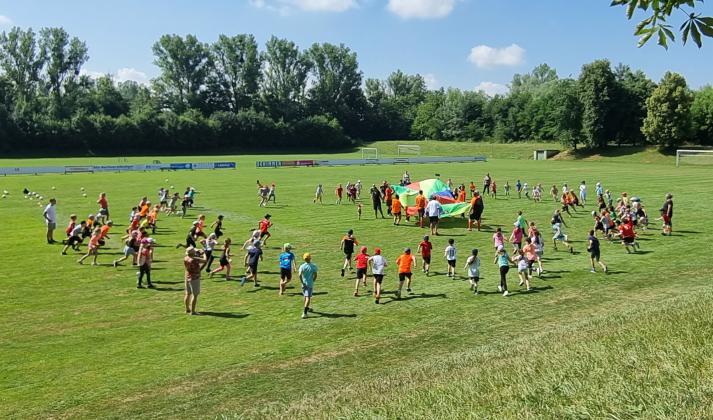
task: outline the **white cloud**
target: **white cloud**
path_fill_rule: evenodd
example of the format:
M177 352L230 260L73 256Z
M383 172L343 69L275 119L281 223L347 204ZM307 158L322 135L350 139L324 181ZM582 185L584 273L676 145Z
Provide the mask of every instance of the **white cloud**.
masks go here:
M432 90L433 90L437 89L441 87L441 85L440 81L436 78L434 74L429 73L422 76L425 82L427 89Z
M455 4L457 0L388 0L387 9L398 16L404 19L429 19L442 18L450 14L454 8Z
M480 68L490 68L498 66L516 66L522 64L524 58L525 50L516 44L503 48L495 48L484 45L480 45L472 48L468 57L468 61Z
M250 0L251 5L258 8L263 8L283 15L287 15L294 9L312 12L343 12L358 6L358 0Z
M13 21L9 17L2 15L0 15L0 27L13 25Z
M509 87L501 84L485 81L487 82L482 82L475 87L475 91L481 91L487 95L491 97L499 94L503 95L509 92Z
M118 82L133 81L143 85L148 85L150 80L146 73L140 71L134 68L122 68L117 71L115 76L114 74L114 79Z
M108 73L95 71L84 69L80 71L80 75L86 75L94 79L96 79L108 75L116 82L133 81L143 85L149 85L150 80L147 74L134 68L122 68L113 73Z

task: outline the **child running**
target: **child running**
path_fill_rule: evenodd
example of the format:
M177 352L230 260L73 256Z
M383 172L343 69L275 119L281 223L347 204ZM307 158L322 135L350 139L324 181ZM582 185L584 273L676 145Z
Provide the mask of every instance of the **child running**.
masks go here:
M210 277L219 272L226 270L225 279L227 281L231 280L230 274L232 269L230 247L232 242L230 238L226 238L224 241L223 248L221 256L219 260L219 267L211 271L210 272ZM241 285L245 283L243 281ZM257 280L254 281L257 282Z
M519 286L526 285L526 290L530 292L530 277L527 257L525 255L523 250L518 250L513 257L512 261L516 263L518 270L518 274L520 281Z
M344 254L344 260L343 265L341 269L341 277L345 277L345 271L348 267L350 272L352 271L352 266L351 262L354 251L354 247L359 244L353 234L353 230L351 228L347 233L342 239L340 244L340 248Z
M474 294L478 295L478 284L480 277L480 259L478 256L478 249L474 247L470 256L466 260L464 268L469 279L470 283L470 290L474 292Z
M399 195L395 194L392 201L391 206L391 212L393 216L394 220L393 224L397 226L400 224L402 217L402 207L401 202L399 199Z
M422 240L418 247L417 252L421 255L422 261L422 270L426 275L428 277L430 269L431 258L431 254L433 246L429 240L429 236L425 235Z
M588 246L587 250L590 254L591 269L590 272L592 273L596 273L595 262L601 266L604 273L608 272L607 266L600 260L600 241L596 238L594 230L590 230L588 240Z
M554 233L553 238L553 245L555 252L557 249L557 242L560 241L567 247L569 248L570 253L574 253L573 248L568 241L568 236L564 232L560 223L553 223L552 228Z
M315 195L313 200L313 204L319 202L319 204L323 204L323 196L324 192L322 184L318 184L317 189L316 187Z
M358 255L354 258L356 265L357 273L355 284L354 297L359 297L359 288L360 282L365 288L367 285L366 281L367 279L367 272L369 257L370 257L367 253L367 246L362 246Z
M412 268L415 263L415 259L411 253L411 249L407 247L404 249L404 253L397 258L396 263L398 267L399 281L399 286L396 292L396 298L399 299L401 298L402 290L404 282L407 280L407 292L411 294L412 290L411 287L413 274L412 273Z
M252 247L248 249L244 259L244 263L247 268L247 274L241 278L240 286L243 286L248 279L252 279L254 283L254 287L259 287L258 278L258 262L263 260L263 252L261 248L261 242L258 240L254 242Z
M316 265L311 262L311 253L306 253L302 256L305 262L299 267L298 271L302 286L302 291L304 298L304 304L302 316L302 320L306 318L309 311L312 311L311 306L311 301L313 294L314 283L317 279L318 269Z
M285 243L283 246L283 252L279 255L280 275L279 295L283 295L286 289L287 285L292 279L292 273L297 271L294 253L292 253L293 247L290 243Z
M445 259L446 257L447 265L447 276L455 279L456 263L456 257L457 251L454 245L455 240L451 237L448 241L448 245L445 249L444 254Z
M381 255L381 249L377 247L374 251L375 255L369 257L368 262L372 272L374 278L373 282L374 292L375 304L379 304L381 295L382 283L384 276L387 263L386 259Z
M101 234L101 230L99 227L95 227L93 231L90 239L88 245L88 252L77 261L79 264L83 264L83 261L87 258L91 256L93 257L92 265L95 266L97 265L98 250L100 246Z
M507 283L507 274L509 270L510 262L509 256L503 245L498 247L494 262L498 265L500 274L500 283L498 287L498 291L503 293L503 297L508 296Z
M218 237L215 233L211 233L207 238L201 241L204 247L204 253L206 258L206 262L203 267L207 273L210 273L212 264L215 259L213 252L215 248L218 244Z

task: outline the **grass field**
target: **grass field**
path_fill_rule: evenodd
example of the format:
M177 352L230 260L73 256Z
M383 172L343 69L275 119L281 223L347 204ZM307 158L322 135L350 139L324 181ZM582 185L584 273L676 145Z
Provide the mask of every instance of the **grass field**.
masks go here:
M460 269L469 249L482 249L483 294L473 296L465 281L446 279L444 259L434 258L434 276L415 275L414 293L396 302L389 293L378 307L369 296L352 297L353 277L341 279L339 240L349 227L370 250L379 245L392 266L384 285L391 292L397 284L393 262L404 246L416 247L424 231L411 225L397 227L368 213L358 222L354 205L311 204L315 185L323 182L330 202L334 185L359 178L366 184L399 178L404 166L256 169L253 161L276 156L219 157L238 162L238 170L193 172L49 175L0 178L0 190L11 191L0 203L0 218L7 233L0 343L0 416L4 418L124 418L145 417L200 418L713 418L713 295L705 239L713 232L705 217L713 198L711 167L674 167L670 157L651 158L651 152L581 161L568 160L539 162L529 160L533 146L475 145L428 142L423 154L485 154L492 157L487 163L409 166L413 180L431 178L436 172L457 182L480 181L487 171L502 185L505 180L577 185L583 178L592 187L600 179L609 190L640 196L654 216L667 191L675 193L675 235L663 238L655 227L641 235L641 252L629 256L619 245L603 243L602 256L612 274L590 274L584 240L591 225L590 208L567 220L576 255L546 247L545 275L534 283L534 293L518 293L513 270L508 278L513 294L505 299L496 293L497 273L491 258L492 227L510 227L519 208L547 234L553 202L537 203L518 198L485 200L485 232L466 232L464 219L449 220L434 244L434 257L440 257L448 237L456 239ZM269 207L275 226L261 268L262 288L205 278L198 309L204 315L191 317L183 314L182 252L173 247L184 238L193 217L201 211L211 222L218 213L226 215L226 234L240 244L267 210L258 207L254 180L277 183L277 204ZM174 185L178 190L192 184L201 192L189 218L167 217L160 219L154 272L157 290L136 290L135 268L108 265L121 251L120 232L126 227L129 209L143 194L155 198L159 187ZM45 245L40 206L20 194L23 187L58 199L59 228L63 228L70 213L94 213L97 193L107 191L116 226L97 267L77 265L76 255L60 256L60 246ZM294 282L287 296L277 296L279 244L294 243L297 255L310 250L320 270L312 318L300 320L301 300ZM0 160L1 165L116 163L117 158ZM216 161L216 157L183 158L179 161ZM153 158L132 157L127 161L149 163Z

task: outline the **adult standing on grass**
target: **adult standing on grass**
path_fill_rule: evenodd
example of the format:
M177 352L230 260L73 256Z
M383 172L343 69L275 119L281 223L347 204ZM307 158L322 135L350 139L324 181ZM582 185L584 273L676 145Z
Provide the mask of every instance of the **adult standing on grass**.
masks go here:
M154 257L153 238L146 238L141 241L140 248L138 254L138 261L139 271L137 275L137 288L143 288L142 281L145 274L148 288L154 288L154 287L151 281L151 267Z
M308 318L307 317L308 312L313 310L310 307L313 294L314 283L317 279L318 269L316 265L311 262L311 254L306 252L303 256L304 263L299 267L298 271L302 287L302 291L304 298L304 304L302 316L302 319Z
M664 203L661 210L661 214L663 219L663 229L662 234L671 236L672 228L673 204L673 197L671 193L667 193L665 199Z
M206 261L205 257L194 247L189 247L186 251L186 256L184 257L185 279L185 293L184 298L185 312L196 316L196 306L201 287L201 267Z
M371 268L374 279L373 283L374 289L375 304L379 304L381 292L382 284L385 272L385 267L387 266L387 262L385 258L381 255L381 248L376 248L374 252L376 255L369 257L368 262Z
M606 274L608 270L607 267L600 259L600 241L596 238L594 230L590 230L588 240L588 245L587 249L590 254L591 270L592 273L596 273L595 262L600 265Z
M489 173L487 173L483 181L483 190L485 194L489 194L490 192L490 190L492 178L491 178Z
M377 188L375 184L372 184L370 191L373 207L375 215L375 219L378 218L378 214L381 214L382 219L386 218L385 217L382 208L381 201L382 203L382 198L381 191Z
M433 195L428 203L426 207L426 214L429 218L430 231L432 235L439 235L438 228L440 217L443 211L441 204L436 200L436 196Z
M53 237L53 233L56 228L57 217L56 212L56 198L51 198L48 205L45 208L43 212L43 217L45 221L47 228L46 235L46 239L48 244L52 244L56 242Z

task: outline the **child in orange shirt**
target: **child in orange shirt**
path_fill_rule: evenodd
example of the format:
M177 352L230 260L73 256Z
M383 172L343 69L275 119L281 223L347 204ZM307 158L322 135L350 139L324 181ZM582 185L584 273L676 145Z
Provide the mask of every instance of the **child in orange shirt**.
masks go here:
M394 218L394 225L399 225L402 218L402 206L397 193L392 201L391 212Z
M407 247L404 249L404 253L397 258L396 262L398 269L399 283L399 287L396 293L397 300L401 298L401 293L404 282L407 280L407 292L411 294L412 273L412 269L415 262L415 257L411 253L411 249Z

